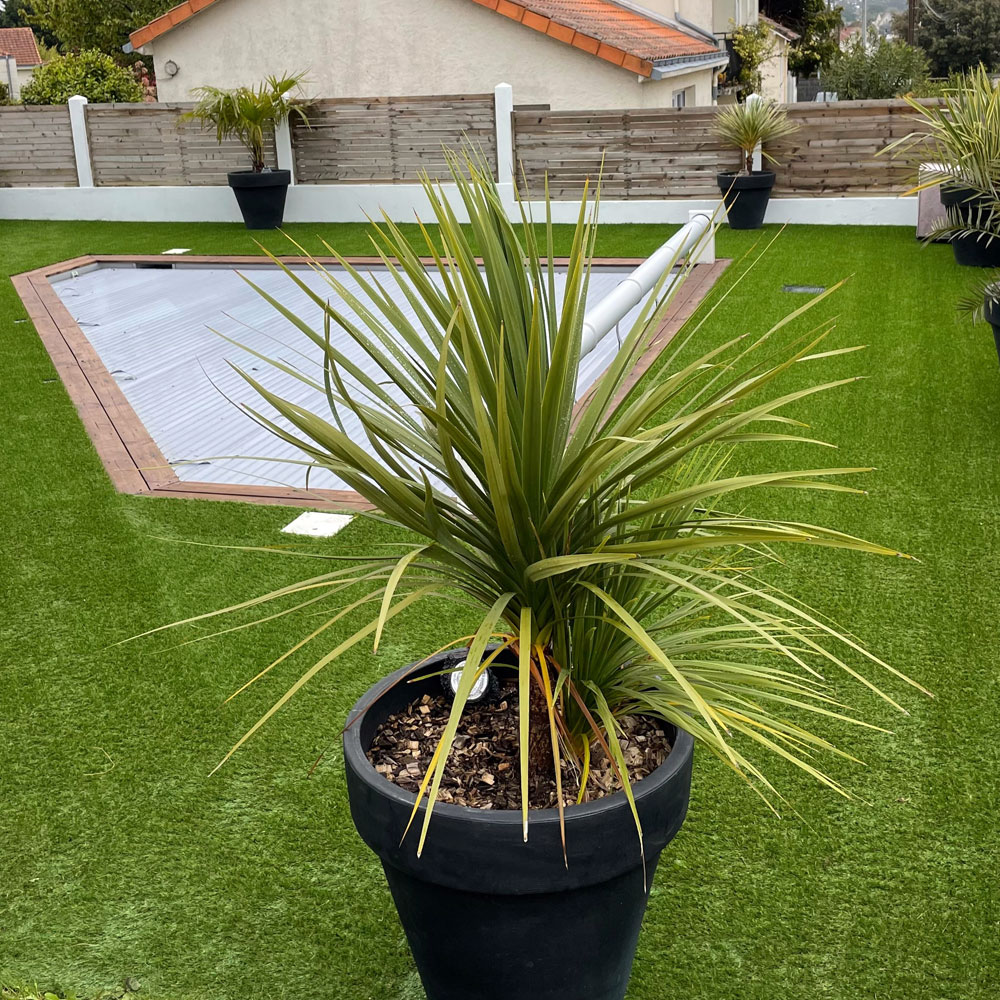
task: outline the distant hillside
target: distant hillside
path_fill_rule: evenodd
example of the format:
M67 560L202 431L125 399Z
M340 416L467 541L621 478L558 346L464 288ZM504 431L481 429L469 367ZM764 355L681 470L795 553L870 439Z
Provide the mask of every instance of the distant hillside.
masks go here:
M904 12L907 8L907 0L868 0L868 18L872 19L879 14L885 12ZM860 0L844 0L840 5L844 7L844 21L848 23L860 19L861 7Z

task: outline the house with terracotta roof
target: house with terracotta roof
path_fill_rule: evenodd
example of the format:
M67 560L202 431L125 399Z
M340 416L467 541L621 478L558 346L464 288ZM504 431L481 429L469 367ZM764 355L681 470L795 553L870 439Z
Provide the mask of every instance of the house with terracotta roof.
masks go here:
M729 60L712 27L715 14L745 9L757 18L757 0L645 0L643 7L626 0L284 0L188 0L131 34L131 46L153 56L160 101L188 101L192 90L202 85L229 86L255 83L268 74L307 70L310 93L321 97L485 93L502 81L512 84L518 104L546 104L555 109L614 109L712 104L717 76ZM705 6L702 25L682 13L686 3L693 13Z
M0 82L6 85L12 98L18 98L21 89L31 78L34 72L42 63L36 41L31 29L27 27L14 27L12 28L0 28Z

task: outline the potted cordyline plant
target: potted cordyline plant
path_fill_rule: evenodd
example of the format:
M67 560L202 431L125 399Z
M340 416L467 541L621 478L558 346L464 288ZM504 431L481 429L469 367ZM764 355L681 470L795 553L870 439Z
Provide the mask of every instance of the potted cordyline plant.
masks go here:
M762 226L776 176L771 170L754 170L754 154L759 147L763 157L773 164L778 162L763 148L763 144L794 134L799 127L775 101L762 99L759 95L750 95L745 102L732 105L719 111L713 126L714 132L732 146L740 150L742 166L739 172L722 172L717 175L717 182L723 195L730 227L734 229L756 229Z
M903 157L913 165L915 186L904 194L912 194L929 187L940 186L942 203L946 209L946 218L928 234L927 241L946 239L951 242L955 259L959 265L1000 268L1000 243L989 223L990 207L1000 199L1000 84L981 66L958 78L956 85L948 90L940 100L921 101L909 96L904 97L916 113L912 118L920 127L885 147L881 152Z
M980 198L977 210L971 218L963 221L956 220L944 223L935 229L943 238L958 238L987 241L993 246L1000 245L1000 198L987 191L979 191ZM1000 356L1000 269L989 274L982 280L975 283L970 294L960 302L960 310L971 314L974 323L984 320L991 326L999 360Z
M472 161L452 159L453 182L470 223L465 230L439 187L424 181L437 229L412 242L387 216L374 235L386 273L376 280L337 255L339 270L308 260L351 314L283 268L323 318L318 327L253 285L323 356L316 377L277 360L270 363L315 392L315 409L287 401L246 371L241 374L279 416L248 412L371 502L379 519L406 533L395 552L333 557L329 570L240 606L287 600L310 617L305 636L260 676L301 648L322 644L321 654L231 750L227 759L315 675L359 642L378 644L384 628L416 604L438 599L472 609L471 625L442 632L439 651L395 671L360 698L344 728L349 805L359 832L381 861L429 1000L623 1000L648 892L661 851L682 825L688 800L694 742L718 756L769 800L777 795L752 751L770 751L843 793L815 758L822 750L848 756L802 724L811 716L845 718L819 673L821 666L862 677L848 661L860 657L903 677L793 597L768 586L757 574L774 544L821 546L889 555L901 553L835 530L741 513L753 492L763 487L860 492L835 480L868 470L834 467L738 473L732 456L749 442L785 444L801 424L783 411L852 378L775 387L786 372L823 366L825 327L778 352L773 345L786 320L758 336L740 337L690 361L669 360L656 379L623 396L628 377L682 278L656 287L583 409L576 408L577 371L596 224L584 197L559 291L550 216L541 237L528 218L511 224L492 176ZM349 359L359 347L385 377L373 377ZM362 444L343 431L345 418L361 424ZM343 634L331 632L367 607L372 610ZM493 757L487 778L476 761L482 751ZM409 300L404 311L388 293L393 285ZM351 345L341 351L334 327ZM503 785L503 801L486 797Z
M308 126L308 120L302 102L290 103L289 95L304 81L304 73L279 78L273 75L257 86L224 89L208 86L198 88L193 92L198 98L197 103L183 118L196 120L214 128L219 142L229 138L237 138L250 153L251 169L228 172L228 183L234 192L247 229L275 229L282 224L286 197L291 178L290 171L269 168L265 155L265 141L277 126L293 115Z

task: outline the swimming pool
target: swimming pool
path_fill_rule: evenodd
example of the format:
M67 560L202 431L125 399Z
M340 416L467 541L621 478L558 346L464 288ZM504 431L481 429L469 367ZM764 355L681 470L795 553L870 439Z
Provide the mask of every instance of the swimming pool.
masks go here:
M351 500L345 484L327 470L311 470L291 463L302 455L253 421L240 407L246 403L264 412L269 408L229 364L238 364L280 395L324 413L327 405L321 394L223 338L228 337L314 377L321 372L321 352L240 278L240 271L316 328L322 330L322 310L281 270L261 260L192 258L173 261L162 257L137 259L89 258L24 276L37 299L35 321L119 489L134 489L115 478L119 466L131 460L147 488L138 491L282 501ZM582 397L615 356L621 338L613 328L581 362L576 393ZM633 261L601 261L594 269L587 303L592 304L607 295L635 265ZM373 376L382 374L347 334L334 328L338 348ZM299 272L308 285L325 297L335 297L320 276L304 268ZM361 442L360 424L348 413L344 429ZM690 276L687 284L704 285L715 275ZM623 335L638 311L638 306L619 325ZM357 263L361 273L379 270L378 265ZM357 285L342 269L339 276L349 288ZM120 453L110 463L102 444ZM401 293L399 307L411 311ZM354 317L342 301L338 307ZM711 270L719 265L697 265Z

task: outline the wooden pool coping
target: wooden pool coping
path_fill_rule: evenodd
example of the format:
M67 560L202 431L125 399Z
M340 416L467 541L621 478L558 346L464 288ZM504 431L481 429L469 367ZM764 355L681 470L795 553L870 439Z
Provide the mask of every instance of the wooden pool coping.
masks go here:
M180 498L195 498L282 505L325 510L369 510L372 506L357 493L350 491L181 481L175 473L89 341L52 286L51 279L84 268L103 265L157 264L164 267L270 265L267 256L165 255L94 255L70 259L13 276L11 281L39 335L115 488L122 493ZM671 301L651 343L629 375L619 395L629 392L700 304L730 261L721 259L712 264L695 264L685 282ZM645 258L594 258L594 267L637 267ZM379 257L347 257L349 264L360 266L382 265ZM280 257L282 263L303 264L302 257ZM320 263L337 265L335 258L316 258ZM579 400L578 407L585 406L590 394ZM568 263L564 258L556 258L555 263Z

